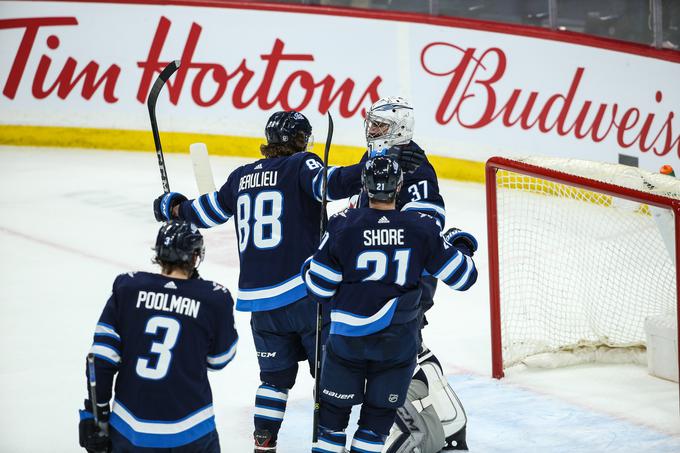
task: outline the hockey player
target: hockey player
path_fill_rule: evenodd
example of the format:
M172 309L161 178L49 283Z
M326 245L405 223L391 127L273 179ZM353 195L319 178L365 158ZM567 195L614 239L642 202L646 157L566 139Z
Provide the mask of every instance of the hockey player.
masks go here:
M429 214L436 219L441 228L445 226L446 217L444 201L439 192L438 178L434 169L421 148L413 141L414 117L413 107L408 101L400 97L385 97L374 103L367 112L365 123L365 133L368 151L361 162L372 156L387 155L397 158L404 172L404 181L403 186L397 197L396 208L405 211L416 211ZM445 444L458 449L467 449L466 438L466 415L460 401L444 376L440 362L432 352L423 344L417 360L427 374L430 385L425 388L433 393L429 395L433 407L440 419L440 423L445 435ZM426 275L421 280L423 292L421 299L423 314L432 307L437 281L434 277ZM368 206L368 198L365 193L361 193L355 203L359 206ZM459 230L453 228L446 232L450 240ZM423 329L427 324L427 318L423 315ZM410 425L401 422L402 427Z
M307 298L307 290L301 274L301 266L319 244L319 222L321 214L321 191L323 163L318 156L307 151L312 130L310 123L300 112L281 112L273 113L264 129L267 143L260 148L264 158L240 167L233 171L219 191L188 200L180 194L172 193L159 197L154 204L156 219L179 218L190 221L201 227L211 227L224 223L234 215L240 258L239 291L236 304L236 310L252 312L251 325L259 363L261 384L255 397L254 430L255 452L275 452L279 428L284 418L288 392L295 383L299 361L307 359L313 374L315 354L316 310ZM328 200L345 198L360 189L361 164L348 167L333 167L328 170Z
M116 453L181 453L218 453L220 449L212 408L212 395L206 371L223 369L233 358L236 351L237 333L234 327L233 302L228 290L216 283L199 278L196 269L204 254L203 238L197 228L185 222L172 221L160 227L155 246L155 262L161 266L161 273L133 272L119 275L114 281L112 293L97 324L90 352L94 354L96 407L90 399L85 400L85 409L80 411L79 437L81 446L90 452L112 451ZM109 413L113 381L116 374L115 393L112 409ZM97 410L99 425L95 425L93 410ZM90 372L86 370L89 385Z
M343 452L346 441L345 431L353 405L362 404L359 425L351 444L351 452L381 452L398 409L404 404L415 367L420 344L419 333L422 313L420 305L420 277L425 270L454 289L464 291L476 282L477 273L467 240L450 245L444 240L436 218L417 212L396 210L397 198L403 182L402 173L395 159L384 157L376 157L366 160L362 174L363 190L369 200L369 208L351 209L333 217L304 277L311 295L331 308L331 327L322 366L321 381L321 404L319 418L319 441L311 451L326 453Z

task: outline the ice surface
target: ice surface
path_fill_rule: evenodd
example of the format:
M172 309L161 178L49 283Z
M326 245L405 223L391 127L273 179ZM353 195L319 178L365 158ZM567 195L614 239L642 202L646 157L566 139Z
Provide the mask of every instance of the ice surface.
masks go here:
M150 253L157 229L151 210L151 201L162 192L155 155L143 153L17 148L0 147L0 283L0 452L77 452L77 411L85 397L84 360L96 321L107 298L115 275L130 270L154 270ZM440 183L447 203L447 223L470 231L479 238L480 249L475 258L480 271L479 283L467 293L456 293L445 288L439 289L424 339L441 360L469 415L468 438L472 451L680 452L680 413L677 384L648 376L643 366L581 366L568 369L544 370L509 369L506 380L490 380L490 349L484 188L480 185L451 182ZM223 371L210 374L216 416L223 452L251 452L252 406L259 377L247 314L236 313L236 321L241 337L237 358ZM312 398L310 376L302 366L296 387L292 390L280 439L279 453L310 452ZM201 269L204 276L236 289L238 261L232 224L205 231L207 254ZM194 197L196 190L188 155L168 155L166 159L172 189ZM242 159L211 158L218 186Z

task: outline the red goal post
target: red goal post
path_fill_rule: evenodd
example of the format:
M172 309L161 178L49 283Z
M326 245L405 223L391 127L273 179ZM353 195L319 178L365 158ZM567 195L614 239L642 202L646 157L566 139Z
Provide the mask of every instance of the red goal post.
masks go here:
M501 274L508 271L503 266L510 266L501 257L500 242L508 243L513 242L505 238L499 241L499 187L506 192L504 196L516 197L520 194L507 189L520 189L515 192L532 193L524 196L534 197L538 194L539 203L544 206L559 203L560 194L549 193L566 187L574 193L589 194L585 204L583 198L577 202L573 200L565 202L571 204L569 218L573 218L573 210L586 205L600 205L600 208L584 208L588 209L599 209L604 212L610 211L609 207L614 207L614 199L629 200L620 203L634 202L637 206L635 215L629 214L632 212L628 206L628 216L641 218L645 215L651 218L650 208L644 213L644 206L651 206L665 209L672 213L674 218L670 223L675 238L674 245L668 253L675 252L675 257L680 257L680 199L672 197L607 182L607 178L594 179L562 170L560 161L566 162L565 169L570 170L570 163L587 161L564 160L547 158L551 164L544 166L539 164L542 158L514 159L491 157L486 164L486 185L490 296L492 357L492 376L501 379L504 375L504 350L508 352L507 345L504 345L502 312L507 311L507 307L503 306L504 296L508 297L523 282L505 282L507 295L501 287ZM680 274L677 267L668 265L669 257L665 256L665 280L674 280L667 285L665 308L669 307L668 299L673 298L674 310L680 327L680 301ZM526 242L531 248L533 235L540 236L542 217L539 221L540 213L528 215L520 213L520 223L527 219L535 224L528 232ZM625 172L636 171L627 167L590 162L586 164L596 169L600 166L604 168L620 168ZM516 175L512 188L498 179L499 172L504 179L509 174ZM508 203L511 208L508 213L508 207L503 207L505 214L500 215L500 222L507 221L504 217L509 217L522 208L515 209ZM503 232L511 238L515 231L523 229L522 225L517 226L513 223L513 227L503 227ZM584 217L590 216L594 221L607 222L611 223L611 220L602 220L600 214L588 214ZM551 220L553 224L571 223L557 217ZM608 196L608 202L599 201L594 202L593 197ZM562 250L570 247L553 244L552 250ZM536 339L520 339L519 343L527 344ZM523 250L521 255L530 256L533 250ZM560 275L568 270L557 268L554 273ZM568 293L568 288L558 288L557 293ZM613 301L611 308L618 310L618 301ZM551 304L541 299L539 293L538 304ZM538 185L542 187L552 187L548 190L538 191ZM575 345L585 344L583 340L578 340ZM591 167L586 173L590 176L593 172ZM680 329L678 329L678 341L680 345ZM630 242L620 241L626 246ZM610 276L604 271L606 280ZM605 331L604 338L609 338ZM604 256L605 260L613 260ZM523 266L526 270L531 266ZM637 303L641 302L638 296ZM604 228L609 228L605 223Z

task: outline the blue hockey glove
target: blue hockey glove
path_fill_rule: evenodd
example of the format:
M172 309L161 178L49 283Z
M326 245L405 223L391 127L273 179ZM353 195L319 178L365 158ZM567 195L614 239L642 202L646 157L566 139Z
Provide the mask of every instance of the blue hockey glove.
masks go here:
M158 197L153 203L153 207L155 219L160 222L171 220L175 217L172 216L172 211L175 206L187 200L185 196L176 192L169 192Z
M446 231L443 236L446 241L453 246L461 250L465 254L472 257L477 249L478 245L476 238L472 235L457 228L453 227Z
M111 445L107 430L97 425L95 422L92 410L92 406L89 400L85 400L85 410L80 410L79 435L79 443L81 447L85 448L88 453L107 453L111 451ZM98 407L98 414L100 423L107 427L109 418L109 408L108 404L104 407Z

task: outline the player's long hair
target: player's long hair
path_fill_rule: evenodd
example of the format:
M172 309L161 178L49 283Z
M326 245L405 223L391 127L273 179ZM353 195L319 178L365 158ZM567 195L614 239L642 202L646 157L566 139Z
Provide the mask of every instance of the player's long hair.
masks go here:
M191 261L178 263L176 262L171 263L166 261L162 260L157 256L152 259L152 262L159 265L163 274L171 274L173 271L178 270L184 273L191 278L195 271L199 260L200 259L198 254L196 254Z
M305 151L307 146L304 134L298 132L290 142L277 144L262 144L260 147L261 154L266 158L285 157L290 156L298 152Z

